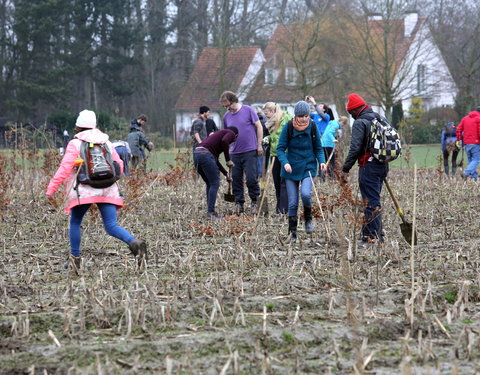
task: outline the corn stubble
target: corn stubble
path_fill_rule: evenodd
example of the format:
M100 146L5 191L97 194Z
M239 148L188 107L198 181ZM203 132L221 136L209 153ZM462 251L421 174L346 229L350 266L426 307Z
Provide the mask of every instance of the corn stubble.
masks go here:
M78 276L62 268L68 252L68 218L48 207L42 196L52 169L48 164L53 156L45 158L46 165L23 170L4 156L0 160L0 217L2 221L0 239L0 330L1 334L0 373L16 372L45 373L105 373L229 374L352 373L356 374L425 373L473 373L479 358L480 329L478 323L480 292L478 231L480 219L471 199L480 198L477 186L452 179L447 180L434 170L418 170L415 216L420 242L413 250L402 240L395 211L387 196L383 196L383 215L387 239L385 245L358 248L356 240L362 223L363 205L355 184L316 183L321 208L314 204L315 232L307 236L300 220L297 244L288 242L286 218L276 215L258 217L234 215L232 204L217 199L217 208L223 219L207 223L203 218L206 208L203 180L194 177L186 156L179 156L178 164L164 172L146 171L120 182L128 202L120 212L119 223L149 243L149 260L138 266L123 244L105 235L99 215L92 210L83 224L82 271ZM391 178L407 215L413 214L413 171L396 169ZM268 199L274 203L274 192L269 190Z

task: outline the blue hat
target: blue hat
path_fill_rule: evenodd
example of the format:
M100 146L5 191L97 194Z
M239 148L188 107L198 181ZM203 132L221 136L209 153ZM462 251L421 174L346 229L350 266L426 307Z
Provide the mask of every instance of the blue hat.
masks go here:
M294 108L294 115L297 116L302 116L309 115L310 113L310 106L307 102L303 101L298 101Z

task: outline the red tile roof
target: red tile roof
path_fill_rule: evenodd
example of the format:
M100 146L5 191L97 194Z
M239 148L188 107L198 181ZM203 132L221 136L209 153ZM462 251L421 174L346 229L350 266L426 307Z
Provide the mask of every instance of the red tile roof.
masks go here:
M178 111L197 111L200 106L205 105L209 107L213 110L221 108L218 100L221 93L226 90L230 90L235 92L239 89L240 84L260 47L255 46L253 47L242 47L229 49L205 48L202 52L196 64L194 69L180 95L175 105L174 109Z

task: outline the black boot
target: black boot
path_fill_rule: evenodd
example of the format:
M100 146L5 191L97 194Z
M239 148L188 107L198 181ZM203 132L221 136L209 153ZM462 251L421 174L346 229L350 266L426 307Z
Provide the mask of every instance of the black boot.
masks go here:
M288 231L291 237L291 242L296 242L297 238L297 229L298 221L297 216L289 216L288 219Z
M312 208L310 207L304 207L304 214L305 226L305 230L307 234L311 234L313 231L312 211Z

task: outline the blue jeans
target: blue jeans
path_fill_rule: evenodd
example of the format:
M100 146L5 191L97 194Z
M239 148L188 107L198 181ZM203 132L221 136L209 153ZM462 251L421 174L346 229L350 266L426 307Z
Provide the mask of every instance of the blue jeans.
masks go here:
M300 191L302 202L304 207L312 207L311 201L312 181L310 177L306 177L301 181L296 181L289 179L285 179L288 197L288 216L297 216L298 207L299 201L299 186L301 182L301 187Z
M232 191L235 196L235 202L243 204L245 202L243 182L245 173L247 187L249 196L252 201L256 201L260 193L260 189L257 177L258 168L257 159L257 150L253 150L248 152L236 154L231 154L231 159L234 164L232 172Z
M468 164L467 168L463 172L465 176L470 177L468 176L472 177L476 182L478 176L476 170L480 162L480 144L469 144L465 145L465 151L467 155Z
M194 163L195 167L202 178L206 184L206 194L207 200L208 212L215 212L215 207L217 195L220 186L219 171L216 160L215 156L209 152L205 150L206 151L195 151L193 155Z
M123 162L124 166L124 175L126 176L130 176L129 167L128 162L129 164L130 155L128 152L127 148L124 146L117 146L115 148L119 156Z
M117 209L115 205L107 203L98 203L97 205L100 211L105 229L108 234L128 244L135 239L127 230L117 225L117 215L116 211ZM71 254L74 256L80 256L81 232L81 225L84 215L92 204L84 204L76 206L71 209L70 224L70 238Z
M389 167L388 164L380 163L378 160L374 159L364 166L359 168L359 186L361 194L365 204L364 213L364 219L362 229L362 240L375 239L380 239L382 242L384 235L382 225L381 210L382 212L380 196L384 180L387 176Z

